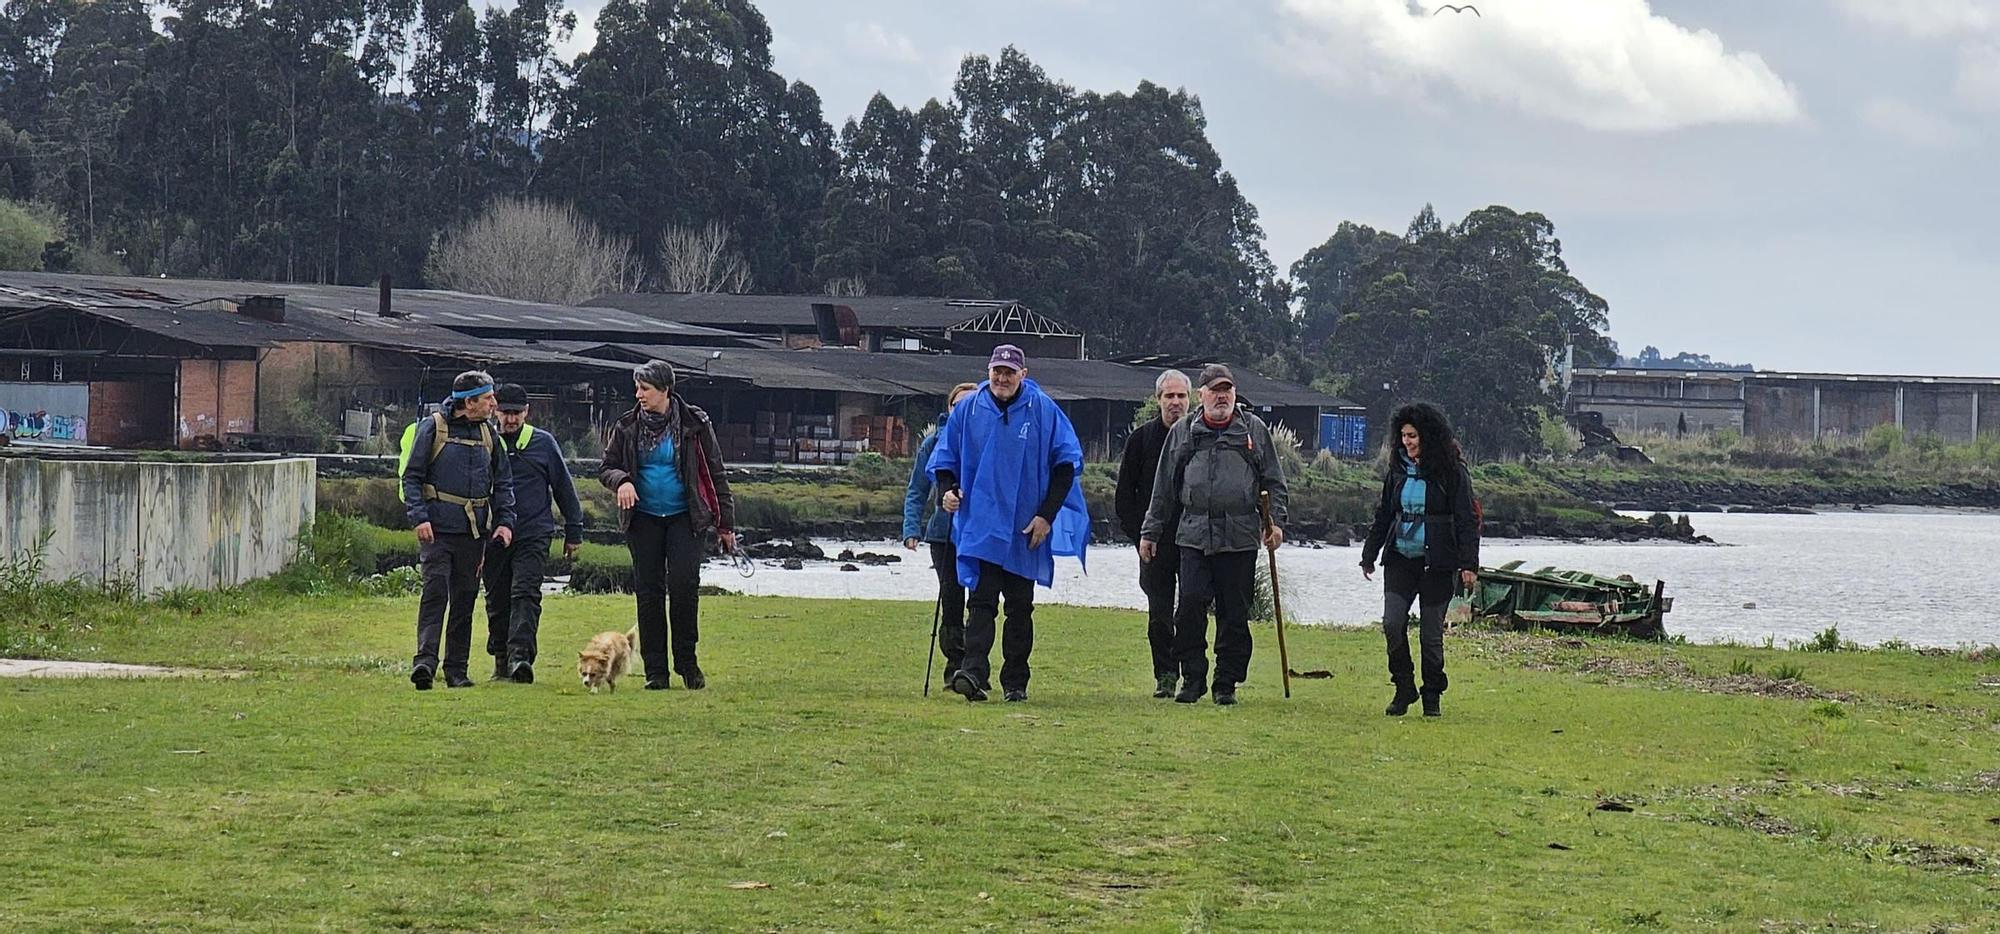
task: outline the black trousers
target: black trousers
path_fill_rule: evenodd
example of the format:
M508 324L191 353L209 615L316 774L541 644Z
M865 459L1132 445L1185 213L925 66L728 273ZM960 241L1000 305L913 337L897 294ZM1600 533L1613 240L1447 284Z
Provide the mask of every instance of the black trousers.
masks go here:
M960 669L965 647L965 628L964 624L967 592L957 579L956 563L957 555L955 545L949 542L934 542L929 545L934 568L939 582L939 611L938 645L947 675Z
M990 657L1003 595L1005 600L1005 625L1000 635L1003 660L999 681L1003 690L1026 690L1030 677L1029 659L1034 643L1033 614L1034 581L1014 574L993 563L981 561L978 584L968 593L964 640L964 653L960 667L983 687L990 686Z
M1156 678L1179 674L1174 654L1176 592L1181 560L1179 547L1171 543L1160 543L1151 562L1141 561L1139 571L1139 585L1147 600L1147 636L1151 652L1153 672Z
M550 539L545 537L517 539L508 547L493 541L488 542L483 575L486 593L487 654L506 660L509 666L524 663L533 664L537 655L539 623L542 609L541 586L549 552Z
M1182 676L1190 685L1205 686L1208 673L1206 653L1207 615L1212 602L1215 610L1215 685L1218 691L1246 680L1253 647L1248 624L1254 589L1256 551L1206 553L1194 548L1181 548L1178 600L1174 626L1174 655Z
M1413 669L1407 635L1409 614L1413 603L1420 604L1419 633L1424 694L1441 695L1448 687L1443 646L1444 617L1455 588L1455 572L1448 568L1425 568L1423 560L1404 557L1392 547L1386 551L1383 564L1385 599L1383 625L1387 646L1388 665L1392 680L1399 685L1413 683Z
M485 553L485 544L482 538L467 534L437 534L431 543L420 545L422 584L417 624L417 647L412 666L439 672L439 645L441 632L443 637L443 672L463 676L467 670L474 601L478 598L480 565Z
M684 674L697 669L699 577L702 550L687 513L662 518L634 510L625 536L632 559L641 658L649 681L668 677L671 645L671 670Z

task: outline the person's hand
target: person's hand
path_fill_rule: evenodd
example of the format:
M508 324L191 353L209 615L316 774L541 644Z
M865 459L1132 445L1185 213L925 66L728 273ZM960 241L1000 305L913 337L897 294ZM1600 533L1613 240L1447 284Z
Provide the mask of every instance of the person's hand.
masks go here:
M566 540L563 546L563 555L565 559L573 559L578 551L580 547L581 542L572 540Z
M1264 537L1264 544L1267 549L1274 550L1281 544L1284 538L1281 528L1274 524L1267 528Z
M908 550L913 551L917 550L919 540L915 537L910 537L903 540L903 546Z
M718 533L719 541L725 553L735 554L737 548L737 534L732 530L723 530Z
M1141 539L1138 544L1138 553L1142 563L1148 563L1156 557L1157 553L1157 545L1153 540Z
M493 535L493 539L498 542L504 547L510 546L512 539L512 533L509 527L502 526L497 528Z
M432 524L427 521L416 526L415 531L418 541L423 544L431 544L434 540L434 533Z
M1462 585L1462 589L1469 592L1475 587L1477 580L1477 573L1473 570L1467 569L1461 571L1460 578Z
M1028 536L1031 549L1038 548L1049 536L1051 528L1049 521L1037 515L1022 532Z
M1372 580L1372 575L1376 567L1371 563L1363 562L1360 566L1365 580Z
M961 497L959 491L953 490L943 494L941 498L941 506L947 513L955 513L961 505Z
M616 490L615 497L617 505L620 509L630 509L636 506L638 499L635 486L627 481Z

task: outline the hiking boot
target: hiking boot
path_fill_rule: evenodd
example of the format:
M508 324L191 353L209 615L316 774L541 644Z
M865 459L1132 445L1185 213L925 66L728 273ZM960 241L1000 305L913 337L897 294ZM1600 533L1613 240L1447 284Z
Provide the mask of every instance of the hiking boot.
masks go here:
M1422 698L1423 717L1440 717L1441 713L1439 695L1435 694L1424 694Z
M1222 706L1236 705L1237 701L1235 686L1231 685L1223 686L1218 684L1213 693L1213 703Z
M1390 703L1385 709L1385 714L1389 716L1403 716L1407 711L1410 705L1418 699L1418 694L1413 684L1399 682L1396 686L1396 691Z
M1023 689L1011 689L1004 692L1004 702L1025 702L1028 698L1027 692Z
M493 674L491 680L499 681L510 680L512 676L511 668L504 654L493 654L494 664Z
M988 699L987 692L979 686L975 678L965 671L961 670L953 674L948 686L950 690L963 696L970 702L982 702Z
M671 686L669 678L663 676L658 678L651 678L646 681L644 685L644 690L669 690Z
M463 673L446 673L445 680L447 688L470 688L475 686L475 682Z
M434 675L430 667L418 666L412 669L410 679L416 690L427 691L432 688Z
M1164 699L1173 697L1176 692L1178 680L1177 675L1168 674L1156 676L1156 689L1152 696L1156 698Z
M1191 679L1183 684L1173 698L1176 703L1185 704L1192 704L1197 702L1206 692L1201 682Z
M690 690L701 690L706 686L705 674L697 667L693 667L681 673L685 687Z
M523 684L532 684L535 680L532 665L526 661L513 664L509 677L512 682Z

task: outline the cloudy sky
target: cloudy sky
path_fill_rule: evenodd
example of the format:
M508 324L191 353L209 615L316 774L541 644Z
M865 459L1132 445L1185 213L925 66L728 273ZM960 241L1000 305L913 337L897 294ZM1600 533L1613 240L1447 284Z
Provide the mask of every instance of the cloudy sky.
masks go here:
M1285 268L1347 219L1397 231L1427 201L1449 222L1489 203L1542 212L1554 221L1573 270L1611 305L1611 334L1629 354L1647 344L1775 369L2000 377L2000 144L2000 0L1474 0L1482 15L1431 13L1434 0L759 0L773 31L777 70L816 87L836 128L880 90L905 107L947 94L960 57L1016 45L1057 79L1099 92L1133 88L1142 78L1199 94L1224 163L1260 211L1271 257ZM602 0L571 0L587 22Z

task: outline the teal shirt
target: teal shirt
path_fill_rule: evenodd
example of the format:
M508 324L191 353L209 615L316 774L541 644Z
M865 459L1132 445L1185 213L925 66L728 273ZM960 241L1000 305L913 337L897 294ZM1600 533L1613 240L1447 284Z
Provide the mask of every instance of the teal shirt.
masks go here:
M650 515L661 517L669 517L685 513L688 509L686 489L674 465L674 445L671 437L663 437L659 445L640 462L638 473L638 509Z
M1402 488L1394 544L1397 551L1406 558L1421 559L1425 556L1425 524L1423 518L1426 508L1427 482L1418 475L1416 465L1405 460L1406 477Z

